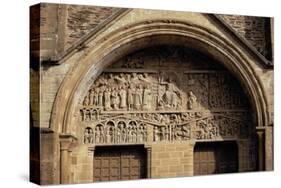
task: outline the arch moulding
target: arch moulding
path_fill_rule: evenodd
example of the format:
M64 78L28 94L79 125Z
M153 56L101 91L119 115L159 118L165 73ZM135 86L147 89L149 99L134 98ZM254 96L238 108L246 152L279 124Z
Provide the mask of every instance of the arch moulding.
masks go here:
M98 41L96 41L94 46L89 46L80 62L76 64L73 69L68 72L60 88L56 98L52 112L51 123L51 129L58 133L66 134L71 133L75 135L71 128L76 106L81 103L80 99L88 89L92 83L102 72L102 71L114 61L131 53L139 49L155 45L169 44L182 45L199 51L214 58L220 62L239 80L245 91L250 101L255 114L255 123L258 130L263 129L268 123L267 101L263 86L254 69L249 61L250 58L229 40L222 37L216 33L208 29L197 25L175 20L151 20L123 27L110 33ZM91 42L90 38L85 44Z
M180 45L195 49L215 59L220 62L238 79L245 91L251 104L255 116L254 121L258 132L263 132L268 123L267 99L261 81L256 73L252 62L250 62L251 57L240 48L235 45L231 39L224 38L217 33L197 25L175 20L152 20L141 22L126 26L111 32L104 37L98 40L94 36L86 41L84 45L88 46L82 58L67 74L58 92L52 112L51 123L51 129L63 137L70 138L71 142L75 141L75 125L74 121L77 111L77 105L82 104L82 99L95 79L102 73L105 68L118 59L127 55L137 50L155 45L161 45L170 44ZM67 175L62 173L68 165L61 160L61 183L67 182ZM259 153L259 162L260 170L264 165L264 154L261 149ZM65 59L61 61L66 61L69 59Z

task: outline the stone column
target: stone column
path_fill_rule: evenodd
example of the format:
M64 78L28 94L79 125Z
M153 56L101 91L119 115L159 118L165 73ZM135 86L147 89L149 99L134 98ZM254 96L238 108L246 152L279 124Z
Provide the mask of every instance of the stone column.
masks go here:
M271 126L267 126L265 132L265 169L266 171L270 171L273 170L273 151L274 153L273 148L273 125L269 125Z
M194 149L196 144L196 140L193 139L189 142L190 152L192 152L192 156L191 154L192 158L191 161L192 159L192 167L193 165L192 170L192 174L190 174L194 176Z
M265 162L264 153L265 144L264 141L264 129L259 129L257 130L258 142L258 169L259 171L263 171L264 169L264 160Z
M147 178L151 178L151 146L149 145L147 146L145 146L147 154L147 160L146 158L147 165L146 163L147 173Z
M95 151L95 146L91 146L93 147L89 147L88 150L88 155L90 155L91 156L93 161L92 162L92 174L93 172L92 176L92 180L95 181L95 155L94 157Z
M248 168L249 166L249 140L239 140L237 141L238 151L238 172L243 172L249 170Z
M63 134L61 135L60 136L60 182L61 184L65 184L70 183L70 164L69 157L73 148L75 147L77 139L72 135L68 134Z

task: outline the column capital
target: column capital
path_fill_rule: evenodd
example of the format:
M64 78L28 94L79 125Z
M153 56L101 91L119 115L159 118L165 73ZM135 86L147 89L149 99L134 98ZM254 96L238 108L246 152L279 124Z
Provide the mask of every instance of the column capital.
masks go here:
M192 147L194 147L196 145L196 141L197 140L193 139L189 141L189 145Z
M92 153L95 149L95 146L89 146L88 149L88 151L92 151Z
M93 155L95 151L95 146L89 146L88 149L88 155Z
M71 151L77 144L77 139L74 135L70 134L60 134L59 139L60 137L60 150L66 150Z
M145 149L150 150L151 150L152 146L148 144L147 143L144 147Z
M264 132L266 128L267 127L258 127L260 126L256 127L256 131L259 132Z

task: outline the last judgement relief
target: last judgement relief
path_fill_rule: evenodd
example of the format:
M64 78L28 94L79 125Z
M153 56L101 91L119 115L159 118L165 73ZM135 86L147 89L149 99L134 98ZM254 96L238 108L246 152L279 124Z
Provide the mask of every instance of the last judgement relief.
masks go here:
M157 142L183 142L191 139L200 140L214 140L244 138L249 138L252 127L252 120L250 116L250 109L246 98L238 82L222 67L217 63L199 54L199 52L178 46L158 46L143 50L130 55L114 63L103 72L94 82L84 97L81 101L80 114L80 128L84 127L84 138L83 142L86 144L103 144L134 143Z
M273 19L264 17L240 16L153 10L41 3L30 8L31 37L30 46L30 166L31 181L38 184L58 184L83 183L151 178L159 178L273 170L273 45Z

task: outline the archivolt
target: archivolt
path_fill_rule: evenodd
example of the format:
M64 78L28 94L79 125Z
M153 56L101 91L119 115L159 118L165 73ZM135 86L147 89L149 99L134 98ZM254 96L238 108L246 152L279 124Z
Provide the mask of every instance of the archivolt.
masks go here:
M87 49L88 53L74 69L70 71L64 80L60 88L53 108L51 122L51 128L58 133L67 133L71 132L72 120L75 108L79 103L79 99L88 89L90 85L99 75L104 69L114 61L130 53L139 49L155 45L166 44L174 44L186 46L200 51L216 59L224 65L228 70L234 74L244 88L251 102L256 118L256 126L261 127L268 124L267 102L262 85L260 81L248 59L246 54L229 40L222 37L206 28L196 25L174 20L150 20L144 22L136 23L119 29L112 32L100 40L95 42L95 45ZM91 40L85 42L90 44ZM92 40L96 40L93 35Z

